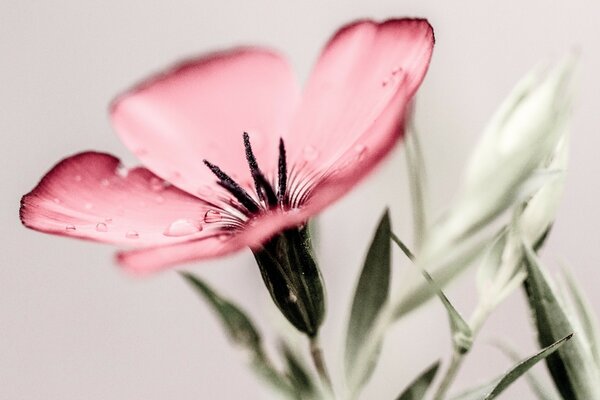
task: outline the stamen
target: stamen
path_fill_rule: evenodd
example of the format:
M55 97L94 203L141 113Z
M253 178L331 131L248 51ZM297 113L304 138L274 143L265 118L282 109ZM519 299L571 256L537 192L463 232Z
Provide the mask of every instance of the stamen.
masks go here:
M278 175L278 197L280 204L284 205L286 201L287 179L287 168L286 153L284 143L282 138L280 138L279 147L279 152Z
M230 177L217 166L206 160L203 160L204 164L215 174L220 181L217 183L228 191L251 213L259 213L260 207L250 195Z
M250 170L251 174L253 178L257 193L260 199L266 203L271 207L277 206L277 197L271 185L260 170L257 163L255 156L252 150L248 133L244 131L243 135L246 157Z

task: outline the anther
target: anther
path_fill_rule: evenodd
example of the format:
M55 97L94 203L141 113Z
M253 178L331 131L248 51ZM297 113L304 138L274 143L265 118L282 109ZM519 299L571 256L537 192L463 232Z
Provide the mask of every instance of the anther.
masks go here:
M249 136L247 132L243 132L243 138L246 157L259 199L265 202L270 207L275 207L277 204L277 197L271 185L261 171L259 167L252 149Z
M237 183L217 166L206 160L203 160L204 164L208 167L219 180L218 184L228 191L251 213L257 213L260 211L260 207L252 197Z
M286 153L284 143L282 138L280 138L279 145L279 151L278 174L278 198L280 203L285 205L286 201L287 179L287 168Z

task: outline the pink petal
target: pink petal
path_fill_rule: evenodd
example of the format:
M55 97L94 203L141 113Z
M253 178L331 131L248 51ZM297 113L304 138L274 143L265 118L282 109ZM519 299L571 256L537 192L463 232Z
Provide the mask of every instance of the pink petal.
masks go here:
M309 181L312 186L326 175L343 167L349 171L348 176L356 178L348 180L342 189L342 193L348 190L380 160L403 134L402 126L398 122L403 119L410 100L423 79L430 61L434 43L433 30L426 20L410 19L387 21L379 24L372 21L361 21L342 28L330 41L319 58L304 93L299 111L285 140L294 173L291 179L296 185L303 181Z
M188 262L201 260L228 254L246 247L257 248L269 238L286 228L295 227L305 222L309 214L303 210L293 210L291 211L271 211L250 221L244 230L233 233L223 233L207 239L201 239L165 246L159 246L120 252L117 259L120 265L130 272L137 274L145 274L155 272L177 265Z
M107 154L92 152L76 154L60 162L49 172L31 192L22 198L20 216L24 226L43 232L103 242L134 246L161 245L217 235L220 231L219 224L210 225L204 222L205 213L211 209L211 205L168 184L144 168L124 169L117 158Z
M201 160L206 159L217 165L243 185L249 185L251 178L245 158L242 136L244 131L249 133L255 154L264 171L275 171L279 137L288 130L292 112L297 103L298 91L293 74L287 62L279 56L266 50L245 48L214 54L190 61L148 80L115 100L111 109L113 124L123 141L153 172L189 193L205 198L214 197L214 191L223 192L213 183L217 180Z

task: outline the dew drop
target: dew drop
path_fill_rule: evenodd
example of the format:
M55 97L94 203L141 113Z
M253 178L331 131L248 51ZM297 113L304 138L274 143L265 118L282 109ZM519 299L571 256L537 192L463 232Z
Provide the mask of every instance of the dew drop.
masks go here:
M367 150L367 148L365 145L361 144L357 144L354 148L357 158L355 159L358 161L362 160Z
M311 161L316 159L319 155L319 153L317 149L312 146L309 145L304 147L303 152L304 157L307 161Z
M78 174L79 175L75 175L74 178L74 180L77 182L81 182L82 180L82 176Z
M75 231L76 229L77 228L73 225L68 225L64 228L68 231Z
M207 223L212 223L221 221L222 217L221 213L220 212L216 210L211 209L207 211L206 212L204 216L204 221Z
M96 231L101 232L107 232L108 230L108 225L107 227L106 223L98 223L96 226Z
M126 178L129 172L128 168L123 165L124 164L119 164L115 171L115 174L120 177L122 178Z
M206 199L212 197L214 194L214 192L213 188L207 185L204 185L197 189L196 193L202 198Z
M151 177L149 182L151 190L155 191L156 192L164 190L165 186L164 181L156 177Z
M174 237L186 236L201 231L202 229L201 225L196 221L188 219L178 219L170 224L163 233L165 236Z
M139 234L138 232L134 230L131 230L126 232L125 237L131 239L135 239L139 238Z
M84 204L84 209L87 210L91 210L93 207L92 203L87 202L87 203Z
M229 240L232 236L232 234L228 232L223 232L225 233L219 233L221 234L217 235L217 239L223 242Z

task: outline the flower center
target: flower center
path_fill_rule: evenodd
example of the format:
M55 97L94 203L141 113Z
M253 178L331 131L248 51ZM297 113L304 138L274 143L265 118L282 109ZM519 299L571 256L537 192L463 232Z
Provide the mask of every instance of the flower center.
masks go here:
M204 159L203 162L212 172L219 179L217 183L231 194L240 203L235 207L247 217L259 214L262 212L279 207L286 208L288 205L287 192L287 168L286 153L283 138L279 142L279 155L278 170L277 189L276 191L260 169L253 151L248 133L244 132L243 137L246 158L254 184L258 200L255 200L243 187L216 165Z

